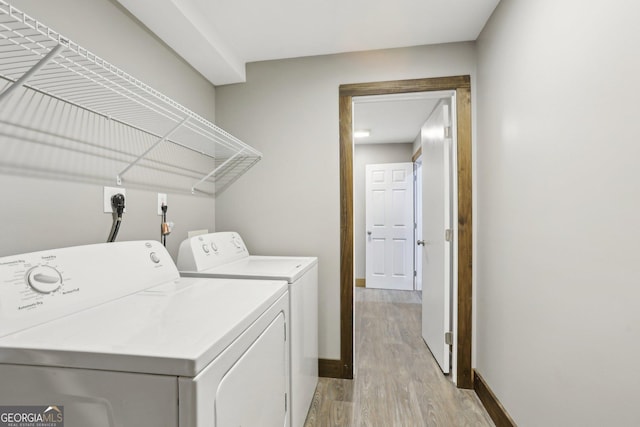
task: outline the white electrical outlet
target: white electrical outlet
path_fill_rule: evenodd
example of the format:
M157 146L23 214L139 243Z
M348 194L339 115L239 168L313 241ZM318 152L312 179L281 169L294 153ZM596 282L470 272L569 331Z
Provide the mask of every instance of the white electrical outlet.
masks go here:
M168 206L167 199L167 194L163 193L158 193L157 206L157 215L162 215L162 209L163 204Z
M119 193L125 196L125 208L124 212L126 212L126 189L119 187L106 187L105 185L103 196L103 207L104 213L112 213L113 211L111 197Z

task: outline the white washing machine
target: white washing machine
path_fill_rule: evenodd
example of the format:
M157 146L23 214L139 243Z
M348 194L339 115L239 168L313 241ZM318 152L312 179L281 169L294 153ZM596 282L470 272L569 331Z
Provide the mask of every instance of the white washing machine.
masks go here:
M282 279L289 283L291 337L289 342L291 366L290 378L291 382L291 427L303 427L314 394L318 379L318 270L316 257L291 257L250 255L241 237L236 232L217 232L193 237L182 242L179 249L178 268L183 277L249 278L269 280Z
M23 412L34 405L63 413L65 427L151 427L166 426L187 427L288 426L290 417L287 325L289 314L288 288L285 281L275 281L181 278L172 259L160 243L137 241L74 247L0 258L0 413L12 406Z

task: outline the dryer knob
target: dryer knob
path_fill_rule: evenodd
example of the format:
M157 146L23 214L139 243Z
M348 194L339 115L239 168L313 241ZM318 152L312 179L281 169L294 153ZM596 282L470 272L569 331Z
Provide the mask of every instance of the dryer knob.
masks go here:
M59 289L62 284L62 278L59 272L55 268L48 266L38 266L31 269L27 274L27 281L29 286L36 291L40 293L47 294L51 293Z
M239 238L235 235L233 235L232 238L232 242L238 249L242 249L242 244Z
M157 252L151 252L150 254L150 258L152 261L152 262L156 263L156 264L160 262L160 259L156 253Z
M202 245L202 248L205 253L209 253L209 248L207 244L203 244L205 245Z

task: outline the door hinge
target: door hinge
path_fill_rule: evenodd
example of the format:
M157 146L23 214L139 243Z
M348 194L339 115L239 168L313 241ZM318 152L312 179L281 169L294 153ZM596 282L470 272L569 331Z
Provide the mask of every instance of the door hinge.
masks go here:
M445 335L445 344L449 345L453 345L453 336L452 332L446 332Z
M285 414L287 411L287 394L285 393L284 397L285 403L284 405L285 409Z
M414 270L413 274L415 278L416 276L417 278L417 271Z
M447 242L451 242L452 240L453 234L451 229L446 229L445 232L445 239Z
M284 341L288 340L287 339L286 322L284 325Z
M451 126L445 126L444 129L444 134L445 138L451 138Z

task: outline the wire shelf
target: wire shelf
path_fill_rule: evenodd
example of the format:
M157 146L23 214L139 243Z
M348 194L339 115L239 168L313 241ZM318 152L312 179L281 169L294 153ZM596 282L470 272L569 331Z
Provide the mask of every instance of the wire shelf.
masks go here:
M5 2L0 0L0 117L1 135L31 140L34 134L43 135L55 134L55 141L71 140L78 144L99 145L103 151L115 150L119 169L114 172L118 185L129 178L129 170L135 167L159 167L163 163L175 163L177 159L191 159L193 154L208 157L212 161L210 170L194 170L191 163L175 166L199 176L190 186L190 192L219 193L262 158L261 153L193 112ZM169 142L190 153L159 160L157 153L165 142ZM135 140L150 139L145 143L119 144L117 148L108 146L115 136L119 138L125 137ZM82 117L82 129L78 124L77 117ZM198 167L206 167L206 161Z

